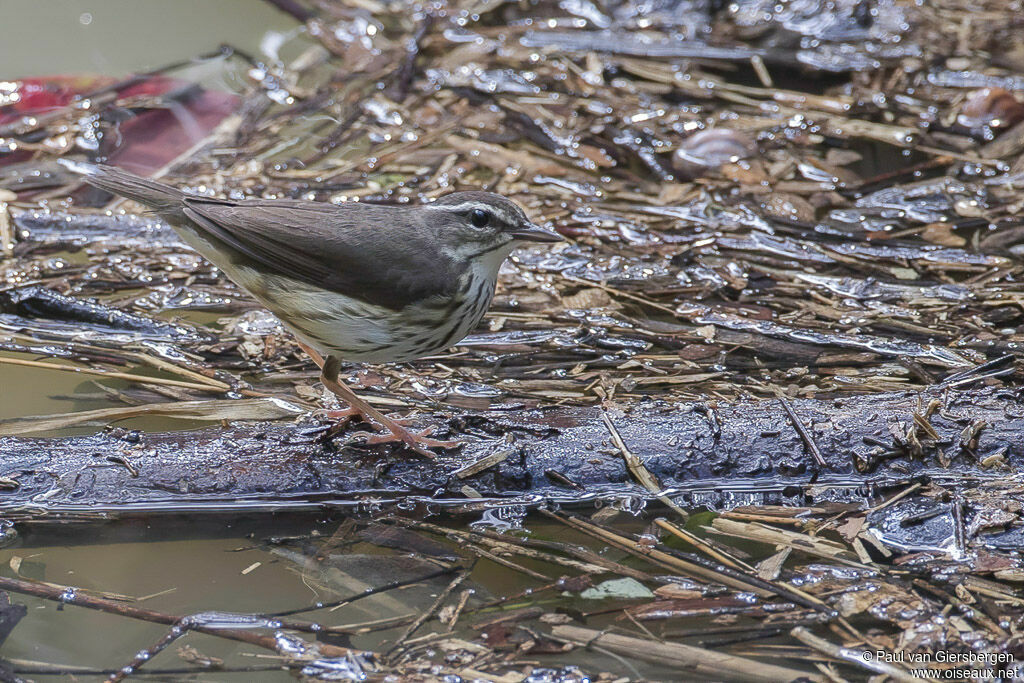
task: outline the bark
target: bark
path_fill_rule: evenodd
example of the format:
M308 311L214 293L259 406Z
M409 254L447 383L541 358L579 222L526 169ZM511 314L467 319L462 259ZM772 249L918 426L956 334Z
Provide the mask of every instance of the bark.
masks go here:
M427 415L419 423L444 425L467 446L431 461L408 458L383 446L367 447L337 439L326 443L316 424L249 423L192 431L147 434L116 429L88 437L48 438L0 437L1 476L13 482L0 492L0 516L24 521L85 520L164 513L266 512L340 506L408 505L418 501L473 508L497 504L583 503L599 497L639 500L654 495L637 482L645 478L615 445L599 408L558 408L513 414ZM935 390L927 393L883 394L831 400L791 400L789 406L805 427L801 435L781 400L717 405L701 403L670 406L651 401L624 412L609 411L610 422L626 448L673 497L687 505L753 503L798 503L861 495L864 487L904 486L908 480L931 478L946 482L1003 476L1024 462L1024 404L1012 390L987 388L974 391ZM818 467L811 451L817 449L827 466Z

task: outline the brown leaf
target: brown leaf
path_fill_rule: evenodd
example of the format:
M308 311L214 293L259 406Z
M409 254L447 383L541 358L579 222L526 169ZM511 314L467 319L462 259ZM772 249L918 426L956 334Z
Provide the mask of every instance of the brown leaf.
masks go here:
M961 247L967 244L966 239L958 235L954 234L952 225L945 223L931 223L926 226L920 236L925 240L932 243L950 247Z
M664 599L696 599L702 597L701 591L697 590L684 588L674 584L666 584L654 590L655 595Z
M863 528L866 521L866 516L851 516L841 525L836 528L837 532L848 541L851 541L858 536Z
M583 310L599 308L616 308L620 307L604 290L596 288L585 288L574 294L562 297L562 303L566 309L574 309Z
M765 211L771 216L808 223L813 223L816 219L815 209L806 199L794 194L777 192L772 194L761 204Z
M734 163L723 164L720 169L721 174L726 178L744 185L755 186L760 186L767 183L769 179L767 171L762 163L757 160L742 160Z

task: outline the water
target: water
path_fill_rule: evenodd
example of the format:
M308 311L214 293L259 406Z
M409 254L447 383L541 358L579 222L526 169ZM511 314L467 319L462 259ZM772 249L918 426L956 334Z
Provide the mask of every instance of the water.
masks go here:
M42 3L31 0L4 0L0 5L4 18L4 34L0 52L4 78L11 78L78 73L96 73L117 76L147 70L212 51L225 43L258 55L265 40L276 33L294 31L295 21L268 3L245 0L219 0L213 3L202 0L178 0L168 3L157 0L138 0L128 4L115 0L70 0L59 3Z
M276 637L280 653L306 657L305 646L316 639L316 633L283 634L274 630L282 621L272 616L260 616L358 595L386 583L427 575L434 567L399 550L391 551L363 542L347 544L318 562L298 550L327 543L341 521L291 516L276 519L262 515L257 522L184 521L177 523L124 522L91 529L85 538L69 527L26 532L17 545L0 551L0 561L8 564L14 557L22 578L78 586L82 590L67 593L66 604L18 595L13 600L28 605L30 611L0 650L4 658L109 669L120 669L140 652L149 652L172 628L74 606L77 595L116 597L105 592L142 599L124 603L128 606L190 617L186 623L209 628L250 630ZM378 593L336 610L317 610L283 618L323 623L324 627L351 624L417 613L427 608L451 577L443 575L405 588ZM181 646L192 646L205 657L222 658L231 666L258 664L248 653L261 652L248 645L192 631L185 634L145 664L146 670L187 666L176 654ZM479 563L464 587L472 587L476 601L527 591L538 583L509 568L485 561ZM364 663L314 656L305 667L328 680L355 680ZM546 520L530 517L528 524L535 537L586 543L586 538ZM404 629L396 628L349 638L351 647L382 651ZM464 619L455 634L471 639L479 635L467 625L482 618L478 615ZM286 672L260 672L258 681L294 681ZM558 576L551 566L516 557L521 564ZM248 680L245 674L216 673L208 680ZM614 661L595 660L614 670ZM554 665L558 658L545 658L546 665ZM453 555L457 546L443 541ZM14 575L6 566L2 574Z
M21 556L21 574L27 578L79 586L85 589L154 597L129 605L177 614L217 609L257 612L266 609L281 609L310 601L314 594L290 568L265 550L236 551L252 542L244 538L183 538L171 541L151 541L154 533L142 526L115 531L111 529L83 538L66 537L67 545L51 546L51 534L29 535L28 545L1 551L4 563ZM29 612L2 648L3 657L102 668L116 668L131 660L137 651L147 649L168 631L168 627L127 619L90 610L19 595L14 600L29 605ZM206 655L237 661L238 652L252 651L243 644L195 633L184 640ZM184 663L174 655L175 645L146 665L157 668L180 666ZM256 561L263 564L244 576L241 572ZM290 680L286 674L274 674L264 680ZM162 526L158 533L165 538L171 531Z

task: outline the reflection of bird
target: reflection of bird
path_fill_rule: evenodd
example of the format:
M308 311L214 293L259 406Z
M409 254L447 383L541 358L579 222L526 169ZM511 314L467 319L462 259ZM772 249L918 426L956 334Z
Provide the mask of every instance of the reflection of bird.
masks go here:
M291 329L322 368L322 382L351 407L338 413L369 416L392 432L390 437L375 437L374 441L397 440L428 456L427 447L448 445L411 432L363 401L337 378L341 360L384 362L409 360L444 350L466 336L483 318L493 295L499 267L514 247L523 242L558 242L562 236L532 224L515 202L487 191L450 194L428 205L390 206L353 203L339 205L295 200L222 200L184 193L176 188L111 167L64 160L63 164L93 185L150 206L192 246L240 286L250 292Z

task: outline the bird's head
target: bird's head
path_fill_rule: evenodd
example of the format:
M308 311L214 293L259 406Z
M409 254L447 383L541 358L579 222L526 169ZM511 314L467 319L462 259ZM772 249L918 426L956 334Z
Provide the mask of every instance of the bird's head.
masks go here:
M435 225L442 226L442 238L450 244L450 254L458 260L494 262L494 271L515 246L528 242L556 242L564 239L560 234L533 224L521 208L514 202L498 194L480 191L470 191L447 195L426 206Z

